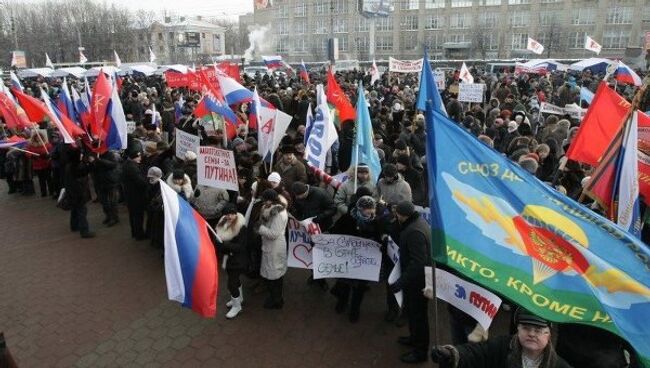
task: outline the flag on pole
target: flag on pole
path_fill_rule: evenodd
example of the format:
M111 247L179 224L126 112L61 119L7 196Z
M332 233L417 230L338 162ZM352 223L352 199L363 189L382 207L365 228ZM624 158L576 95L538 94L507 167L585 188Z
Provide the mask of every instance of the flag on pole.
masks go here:
M595 41L589 36L585 36L585 43L584 48L587 50L594 52L598 55L601 51L602 50L602 46Z
M17 89L22 92L24 91L24 89L17 75L12 71L10 73L10 79L12 87L13 88Z
M472 75L466 65L464 61L463 63L460 71L459 78L459 79L466 83L470 83L468 84L474 83L474 79Z
M12 136L7 138L0 140L0 149L5 149L13 147L20 147L22 148L28 144L28 140L21 138L17 136Z
M91 116L91 123L90 130L92 137L101 141L105 140L107 131L105 130L107 115L108 117L108 107L110 99L111 99L112 87L102 69L100 72L95 82L90 106Z
M127 123L122 104L118 92L117 85L113 85L109 102L106 120L104 126L106 140L100 143L104 146L100 147L100 151L104 151L106 149L118 150L127 148Z
M306 116L305 127L305 133L303 138L303 142L306 146L312 127L314 118L312 110L311 103L309 103L307 112Z
M541 55L544 51L544 46L535 40L529 37L528 36L527 46L527 50L531 51L537 55Z
M149 47L149 55L150 63L154 63L156 60L156 56L153 52L151 47Z
M373 59L373 62L370 69L370 73L371 77L370 86L373 86L375 82L379 80L380 78L379 71L375 61L375 59Z
M274 55L272 56L262 56L263 61L266 66L269 70L273 70L278 69L284 67L284 63L282 57L279 55Z
M120 58L119 57L119 56L115 50L114 51L115 65L118 67L120 67L122 63Z
M82 50L79 50L79 62L80 64L84 64L89 61L88 60L84 54Z
M639 201L639 175L637 159L638 141L638 116L639 112L635 111L630 118L630 122L626 128L626 134L622 143L618 167L618 173L616 187L616 195L618 200L617 223L624 229L638 238L641 236L641 223Z
M168 299L182 303L183 307L189 308L203 317L214 317L216 313L216 306L218 283L217 257L214 248L208 229L209 224L182 198L162 180L159 181L163 201L164 215L164 260Z
M72 98L69 91L66 77L64 77L63 82L61 86L61 90L58 96L56 105L59 111L66 116L72 121L77 123L79 120L76 115L73 103Z
M321 170L325 170L326 158L328 152L334 143L338 140L338 136L327 102L327 98L322 84L317 84L317 103L314 115L314 119L311 130L312 131L307 140L305 151L305 158L310 166L315 167ZM314 134L317 130L318 134Z
M585 101L589 104L591 104L593 100L594 96L594 93L586 87L581 87L580 90L580 99L581 101Z
M15 100L13 96L8 90L2 91L0 89L0 113L4 118L6 124L9 129L23 129L34 125L30 122L25 112L19 104ZM2 87L2 83L0 83L0 87Z
M622 83L630 84L638 87L644 84L642 80L636 72L635 72L628 66L621 61L618 61L618 66L614 74L616 80Z
M46 61L45 62L46 67L48 67L54 69L54 65L51 60L48 54L46 53L45 54Z
M351 167L357 166L361 163L365 163L370 169L370 174L374 184L378 180L381 169L380 159L377 151L373 144L374 140L374 135L367 102L365 97L365 93L361 82L359 82L357 97L356 112L357 114L355 132L355 141L352 147Z
M305 83L309 84L310 82L309 75L306 67L303 60L301 60L301 63L299 67L299 73L300 77Z
M340 122L342 123L348 120L354 120L356 117L356 112L350 101L336 81L336 80L331 67L327 72L327 101L334 105Z
M446 110L433 75L426 50L424 51L423 66L420 76L420 84L418 98L416 106L417 110L426 111L426 104L428 100L433 104L433 109L447 115Z

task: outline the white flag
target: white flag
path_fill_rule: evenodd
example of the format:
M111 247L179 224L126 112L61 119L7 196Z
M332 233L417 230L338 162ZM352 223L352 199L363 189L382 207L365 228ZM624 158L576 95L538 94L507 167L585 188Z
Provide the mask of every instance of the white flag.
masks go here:
M46 67L48 67L54 69L54 66L52 62L47 53L45 53L46 60L45 63Z
M474 79L466 65L464 61L463 63L460 72L459 78L464 82L469 84L474 83Z
M85 64L88 60L84 54L83 55L83 51L79 50L79 63L81 64Z
M314 119L312 125L311 133L308 138L305 150L305 158L310 166L316 167L321 170L325 170L327 154L334 142L338 140L338 135L331 116L324 89L322 83L317 86L317 105L314 114Z
M637 237L641 236L641 230L639 200L639 179L637 154L638 146L638 116L639 112L635 111L632 115L628 129L622 145L623 155L621 162L618 186L618 198L619 202L617 216L617 223L626 230Z
M117 67L120 67L122 63L121 60L118 55L116 51L114 50L115 63Z
M590 51L592 51L598 54L602 51L602 46L595 41L590 37L586 36L584 48Z
M535 40L529 37L528 39L527 46L527 50L529 50L536 54L541 55L544 51L544 46Z
M12 52L12 57L10 65L10 67L16 67L18 63L16 52Z
M150 46L149 50L150 54L150 63L154 63L156 59L156 55L153 52Z
M380 79L379 72L375 61L373 58L373 62L370 71L371 79L370 84L371 86L375 84L374 83Z

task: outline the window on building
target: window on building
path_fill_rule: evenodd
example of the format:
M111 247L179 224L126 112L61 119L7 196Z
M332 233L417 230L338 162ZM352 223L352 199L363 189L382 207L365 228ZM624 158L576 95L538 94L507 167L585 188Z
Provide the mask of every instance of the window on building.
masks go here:
M426 9L443 8L445 7L445 0L425 0L425 7Z
M428 33L425 37L425 38L424 42L428 49L433 50L442 50L444 41L444 35L440 33Z
M202 33L202 39L205 39L206 35L205 33Z
M479 14L479 22L480 26L487 28L495 28L497 23L497 13L493 12L484 12Z
M444 17L441 15L437 15L433 14L426 17L425 22L425 29L432 30L443 29L444 25Z
M359 32L368 32L369 30L369 22L367 18L363 17L358 17L358 19L356 25L356 31Z
M385 36L380 36L376 38L376 50L379 51L392 51L393 49L393 39L392 35L387 35Z
M616 6L608 9L607 11L606 24L631 24L632 20L633 8L631 7L622 7Z
M450 34L448 35L447 36L447 42L454 43L458 43L471 42L471 39L469 35L465 34Z
M408 15L402 17L401 28L401 30L405 30L409 31L418 30L418 15Z
M530 13L527 11L513 11L512 13L511 11L510 19L511 27L528 27L530 24Z
M287 37L280 37L277 42L277 46L276 51L279 53L287 53L289 50L289 38Z
M294 20L294 24L293 31L294 34L305 34L306 32L306 21L304 20Z
M158 40L163 40L164 36L163 37L163 33L158 33Z
M484 45L487 50L498 50L499 46L498 39L498 35L494 33L491 32L486 34L486 36L484 40Z
M281 18L287 18L289 15L288 7L285 5L281 5L277 7L278 11L278 17Z
M501 5L501 0L480 0L479 5L488 6L497 5Z
M296 52L305 52L307 43L305 39L301 37L298 37L293 39L294 41L294 45L293 50Z
M393 27L393 18L391 17L384 17L383 18L379 18L375 19L376 31L392 31Z
M417 33L407 32L408 33L403 33L401 37L401 49L405 51L409 51L417 49L418 45L418 37Z
M473 4L473 0L451 0L451 7L471 7Z
M355 46L357 51L368 51L369 49L369 39L366 37L359 37L355 38Z
M539 11L539 25L542 26L548 26L556 24L559 24L558 18L559 20L560 15L558 11L550 10Z
M346 52L348 51L348 37L338 37L338 47L339 51Z
M138 36L139 41L143 41L144 40L144 36L141 32Z
M456 13L450 15L449 22L449 29L466 29L471 27L471 15L466 13Z
M329 1L334 1L334 14L346 14L347 12L347 4L348 6L347 0L331 0Z
M314 13L315 15L319 15L326 14L327 5L329 2L329 0L314 0Z
M338 18L334 19L334 32L337 33L346 33L348 32L347 23L347 18Z
M573 49L581 49L584 47L585 43L585 32L570 32L568 35L568 48Z
M419 7L419 0L401 0L399 1L400 5L400 9L405 10L417 10Z
M277 25L277 34L284 35L290 34L289 33L289 24L286 22L278 22Z
M297 2L294 7L293 17L305 17L307 8L305 2Z
M164 54L165 50L165 46L161 45L160 47L159 45L159 52L160 54Z
M646 21L650 21L650 6L645 6L643 10L642 16L642 20Z
M326 21L322 18L319 18L314 21L314 33L317 34L323 34L328 33L328 25L326 25Z
M628 46L629 36L630 31L625 29L609 29L604 31L603 36L603 47L611 49L623 49Z
M508 0L508 4L511 5L517 5L526 4L530 4L530 0Z
M527 45L528 34L526 33L513 33L512 36L511 48L514 49L526 49Z
M574 10L572 14L571 24L576 25L590 25L595 24L595 19L596 13L595 9L591 8L580 8Z

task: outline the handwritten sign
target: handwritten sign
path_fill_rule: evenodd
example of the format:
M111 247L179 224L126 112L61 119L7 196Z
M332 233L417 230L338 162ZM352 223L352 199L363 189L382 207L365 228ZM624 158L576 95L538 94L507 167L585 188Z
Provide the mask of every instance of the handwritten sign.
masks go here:
M491 292L481 287L463 280L448 272L440 269L436 269L435 273L436 293L437 297L451 304L471 316L486 330L488 329L500 307L502 300Z
M413 60L398 60L391 57L389 59L389 71L397 73L417 73L421 72L423 64L423 59Z
M237 171L234 158L234 154L232 151L208 146L200 146L197 161L197 178L198 184L216 188L238 191Z
M198 136L187 133L177 128L176 129L176 157L183 159L187 151L197 152L200 144L200 139Z
M436 84L439 91L445 90L446 86L445 72L441 70L435 70L434 73L434 80Z
M312 269L312 250L311 237L306 228L299 223L301 222L292 217L289 217L287 228L288 236L288 254L287 261L288 267L308 269Z
M559 115L569 115L571 118L581 120L585 115L587 110L582 108L575 104L571 104L567 105L563 108L543 101L540 105L540 112L545 113Z
M388 283L391 285L398 281L401 277L401 266L399 260L399 248L392 238L388 236L387 253L390 259L394 263L394 267L388 277ZM393 294L400 308L403 304L403 291L399 291Z
M463 102L472 102L479 103L483 102L484 98L484 92L485 84L478 84L460 83L459 86L458 101Z
M331 278L342 278L373 281L378 281L382 257L380 246L377 242L367 239L353 236L336 234L318 234L312 236L312 240L314 247L312 252L313 264L313 271L314 279Z

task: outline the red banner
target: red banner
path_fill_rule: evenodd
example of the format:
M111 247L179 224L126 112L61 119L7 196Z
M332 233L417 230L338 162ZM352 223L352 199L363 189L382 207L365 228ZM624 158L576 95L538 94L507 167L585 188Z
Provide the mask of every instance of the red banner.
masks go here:
M179 88L184 87L192 90L201 91L201 86L200 79L194 72L188 71L188 73L182 73L171 70L164 72L165 78L168 86L172 88ZM217 65L219 71L241 83L241 79L239 69L239 65L235 63L224 62ZM204 67L198 70L200 70L204 72L210 82L217 86L218 83L214 67Z

